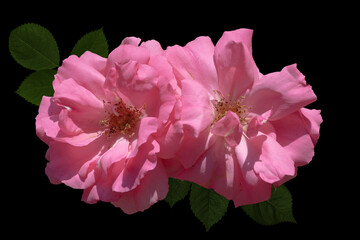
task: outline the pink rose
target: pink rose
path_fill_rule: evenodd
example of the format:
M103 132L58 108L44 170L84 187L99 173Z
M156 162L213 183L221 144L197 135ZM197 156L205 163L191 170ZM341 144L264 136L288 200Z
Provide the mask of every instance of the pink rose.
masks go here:
M252 56L252 30L240 29L235 31L225 32L215 47L209 37L200 37L189 43L184 47L176 46L167 48L166 57L172 66L181 91L181 101L176 109L177 116L164 137L182 136L174 146L177 151L169 160L164 161L171 176L180 179L194 182L204 187L213 189L228 199L232 199L236 206L257 203L269 199L272 185L277 186L296 176L296 167L308 164L314 155L314 148L319 136L319 129L322 119L319 110L310 110L303 107L316 100L316 96L295 64L285 67L281 71L263 75L259 71Z
M144 210L165 197L168 191L168 177L161 161L155 155L161 150L157 139L164 126L169 126L168 120L174 107L176 82L171 67L167 62L160 44L154 40L143 42L139 47L140 39L131 37L123 40L122 44L109 54L108 60L90 52L85 52L81 57L71 56L64 60L63 64L58 70L53 85L55 92L53 97L43 97L36 120L36 127L37 135L50 146L45 156L49 161L46 168L46 173L53 184L63 183L73 188L84 189L82 200L89 203L100 201L111 202L128 214Z

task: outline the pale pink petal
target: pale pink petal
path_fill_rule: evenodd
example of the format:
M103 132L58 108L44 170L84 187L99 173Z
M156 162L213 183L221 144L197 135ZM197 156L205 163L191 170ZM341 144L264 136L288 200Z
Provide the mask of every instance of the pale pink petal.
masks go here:
M314 155L314 147L317 142L312 140L318 138L319 134L319 128L321 121L321 117L318 111L316 110L301 109L301 111L298 111L276 121L271 121L271 123L274 127L276 132L276 141L286 150L297 166L308 164L312 159ZM312 138L310 134L311 129L314 129L313 134L314 137ZM303 112L307 113L307 117L302 113Z
M150 51L145 48L142 48L134 45L126 44L122 44L111 52L108 57L107 65L106 69L108 70L115 66L116 63L122 63L129 60L135 61L139 63L145 64L149 62L150 56Z
M180 174L178 176L179 179L191 181L196 183L206 188L213 189L218 193L231 200L238 188L240 190L240 183L237 172L238 170L234 165L234 161L232 151L225 147L223 143L221 138L217 136L212 136L209 140L208 148L206 152L201 156L194 166L190 168L185 170Z
M220 39L221 39L221 43L218 43L217 46L220 46L220 44L225 44L231 41L237 42L238 43L242 42L244 45L248 50L251 55L252 53L252 42L253 30L244 28L240 28L242 29L239 29L231 31L225 31Z
M235 154L241 170L241 173L243 180L244 185L245 183L250 186L255 186L259 181L259 177L257 173L255 173L254 168L255 163L259 160L261 152L260 150L260 153L257 147L255 146L260 145L263 143L263 138L255 137L249 139L247 138L243 138L239 145L235 147Z
M115 206L120 207L125 213L130 214L140 211L144 211L156 202L165 198L168 192L168 177L164 168L160 161L158 161L156 166L153 170L148 172L141 181L141 183L138 187L131 191L127 192L122 195L118 201L112 202Z
M191 131L191 132L195 137L199 135L200 132L209 127L214 118L211 107L210 102L209 94L198 82L191 80L182 80L182 114L181 121L185 128Z
M240 123L238 116L234 113L230 111L228 111L224 117L214 124L213 128L212 128L211 132L215 135L224 137L224 139L229 146L233 147L239 144L241 140L242 136L242 126Z
M83 166L85 164L89 167L95 166L87 163L96 161L99 157L100 152L106 140L102 139L98 139L97 141L94 141L88 145L83 147L76 147L65 143L61 143L56 141L52 141L49 145L49 149L46 156L49 161L46 167L45 171L51 182L56 184L61 182L71 187L83 189L89 186L94 183L94 179L92 175L80 176L79 173L80 171L84 171Z
M134 157L127 159L124 167L118 170L118 175L114 181L112 188L113 191L124 193L132 190L139 186L141 180L145 175L148 172L154 169L157 163L157 159L155 155L159 150L159 145L154 141L150 141L138 148L137 153ZM117 164L123 166L121 162Z
M43 96L41 103L40 103L38 115L36 117L36 133L39 138L43 141L48 144L51 140L52 139L48 136L55 136L59 133L60 129L58 123L58 116L62 108L57 105L52 103L53 101L52 97Z
M71 109L78 111L83 110L83 108L87 108L89 112L94 111L102 111L103 107L103 102L97 98L94 94L87 89L76 83L76 81L70 78L62 82L60 86L56 89L54 94L54 98L60 100L62 105Z
M296 67L296 63L282 69L282 72L276 72L265 75L255 84L249 94L245 99L245 104L250 107L252 112L260 115L267 111L271 110L270 120L277 120L307 105L316 100L316 96L312 90L311 86L307 85L304 77Z
M104 76L106 76L106 71L105 71L107 59L91 52L89 51L87 51L81 55L80 58L80 59L88 65L93 68L99 72Z
M320 114L321 111L319 110L309 110L311 109L302 108L300 111L304 117L303 121L307 128L307 130L311 137L314 145L316 144L319 138L320 124L321 124L323 120L321 115Z
M199 158L206 150L209 146L208 144L209 136L209 131L206 130L199 133L201 134L195 137L192 133L190 133L187 131L184 132L180 147L178 151L175 155L174 160L176 160L181 163L184 168L187 168L192 167Z
M270 137L263 135L258 136L253 138L257 138L262 141L252 141L253 147L257 148L257 149L260 154L259 161L254 162L254 170L265 182L272 183L276 182L280 180L286 176L295 176L295 169L294 162L291 158L288 152L274 139Z
M246 91L252 87L254 81L258 80L258 70L251 54L249 47L249 38L240 38L235 34L225 34L218 42L215 47L214 56L214 60L217 72L219 89L223 96L229 96L230 99L239 99ZM252 34L246 34L250 36Z
M134 37L126 37L126 39L125 37L121 43L121 45L129 45L138 46L140 44L141 40L140 38Z
M151 56L155 55L161 55L164 51L161 46L160 43L155 40L151 40L141 43L140 47L143 47L149 50Z
M183 140L184 133L182 124L178 121L172 124L170 121L162 130L162 131L161 135L157 138L157 140L160 144L160 151L157 155L158 157L163 158L169 159L174 157L174 155L178 152L181 145L181 141Z
M270 184L264 181L260 178L259 178L257 183L253 185L250 186L246 184L246 183L241 186L241 190L237 192L239 193L233 198L233 200L235 207L237 207L250 204L254 204L266 201L271 197L271 192L272 184Z
M94 54L92 56L88 53L82 58L73 55L63 61L62 67L59 67L58 72L56 76L58 82L63 82L70 78L74 80L77 84L83 87L89 91L94 95L99 98L104 98L105 94L103 90L103 85L105 81L105 77L103 74L103 69L100 73L99 69L95 68L91 65L88 65L90 61L100 62L103 64L102 60L97 57L100 57Z
M99 166L106 176L107 174L108 169L115 163L121 161L125 158L126 158L129 152L129 142L128 140L124 138L119 138L111 147L111 148L106 151L101 157L98 161Z
M184 79L192 79L197 81L202 84L204 88L211 92L217 89L217 84L216 71L215 66L213 61L214 47L213 43L209 37L199 37L194 40L188 43L185 47L181 47L177 45L170 47L168 47L165 54L168 60L174 69L174 73L178 80L180 81Z
M103 178L99 176L97 176L101 181L98 180L94 185L90 187L85 189L82 196L82 201L84 201L90 204L93 204L99 201L109 202L116 201L121 197L121 194L116 192L112 191L111 186L112 182L112 178L106 177L108 178Z
M147 117L142 119L141 119L139 128L138 132L137 141L137 148L138 148L143 144L147 142L151 135L157 132L159 126L158 125L158 119L154 117Z

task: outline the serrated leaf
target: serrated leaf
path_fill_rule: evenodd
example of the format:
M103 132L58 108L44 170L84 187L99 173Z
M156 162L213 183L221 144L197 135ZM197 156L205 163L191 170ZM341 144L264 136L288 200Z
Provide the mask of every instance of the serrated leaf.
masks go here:
M229 201L225 198L217 193L213 190L204 188L196 184L192 184L191 188L190 197L190 203L192 211L197 218L203 223L207 231L216 223L223 217L227 210Z
M11 56L13 57L15 61L24 67L33 70L38 70L51 69L59 66L59 59L60 59L58 47L56 42L53 36L50 31L43 27L39 25L33 23L29 23L20 26L11 31L9 38L9 48Z
M185 197L188 193L190 189L191 183L187 181L183 181L176 179L172 178L169 178L169 191L165 199L164 200L172 207L179 201L185 198Z
M109 52L108 48L108 44L106 38L102 29L100 29L88 33L83 36L76 44L72 50L71 54L72 54L76 55L80 57L85 51L90 51L99 55L103 57L107 57Z
M52 85L56 71L52 69L48 69L50 70L42 70L35 72L34 72L27 77L25 79L21 84L19 88L16 92L18 94L26 100L31 103L35 105L39 106L42 98L42 96L51 96L55 93L54 92Z
M287 188L283 185L282 185L272 192L271 198L267 201L255 204L242 206L242 208L248 216L258 223L264 225L274 225L283 222L291 222L296 223L295 219L292 212L292 197L290 193Z

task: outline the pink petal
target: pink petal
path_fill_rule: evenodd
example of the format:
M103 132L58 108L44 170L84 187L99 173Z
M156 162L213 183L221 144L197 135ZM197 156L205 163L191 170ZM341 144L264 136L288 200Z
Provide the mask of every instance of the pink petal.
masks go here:
M321 124L323 120L321 115L320 114L321 111L319 110L309 110L311 109L302 108L300 111L304 117L303 121L306 126L307 130L311 137L314 145L317 143L319 137L320 125Z
M294 163L287 151L274 139L270 137L264 135L260 135L252 139L258 138L259 141L252 141L253 146L259 151L260 155L259 161L254 162L254 170L265 182L272 183L276 182L280 180L286 176L295 176L295 168Z
M79 174L80 172L84 172L83 166L85 165L89 168L95 166L88 162L93 162L97 160L99 156L101 150L104 145L104 139L99 139L93 142L86 146L82 147L77 147L64 143L53 141L50 143L48 152L46 156L49 161L46 167L45 171L51 182L55 184L61 182L71 187L83 189L88 187L94 184L94 179L92 175ZM86 172L91 172L87 170Z
M238 116L234 113L230 111L228 111L224 117L217 122L216 122L211 131L214 135L220 136L224 137L225 140L229 146L233 147L239 144L241 140L242 134L242 126L240 123Z
M60 130L58 123L58 115L62 109L62 108L57 105L58 104L52 104L53 100L51 97L43 96L42 100L39 107L39 112L37 116L36 117L36 133L39 138L43 141L48 144L51 140L51 136L57 136Z
M197 137L201 131L209 127L214 118L210 104L210 99L209 94L198 82L191 80L182 80L182 114L181 121L185 128L189 129L194 136Z
M161 158L167 158L165 159L173 158L175 154L176 153L177 153L181 145L181 141L183 140L184 133L182 124L178 121L174 122L176 123L169 122L162 130L162 132L158 138L157 136L157 141L159 142L160 146L160 151L157 155Z
M77 111L61 105L57 101L56 99L44 97L40 105L38 116L36 118L36 127L37 135L48 144L51 139L58 141L65 142L75 146L84 146L95 140L102 135L97 134L99 127L99 122L102 117L102 113L98 111L85 112L88 118L84 119L84 108L77 108Z
M126 39L125 37L121 43L121 45L129 45L138 46L140 44L141 40L140 38L134 37L126 37Z
M254 204L266 201L271 197L271 192L272 184L270 184L264 181L260 178L259 177L259 181L255 184L250 186L246 184L246 183L241 186L241 190L236 193L238 193L233 199L233 200L235 207L237 207L250 204Z
M140 211L144 211L156 202L165 198L168 192L168 177L163 166L160 161L158 161L155 168L147 173L142 180L140 185L134 189L130 191L123 194L119 200L112 203L116 206L121 208L125 213L130 214Z
M146 173L152 170L156 167L156 158L155 154L159 151L159 145L154 141L149 141L137 149L137 154L133 157L126 160L125 166L120 163L122 167L117 170L118 174L112 186L112 190L118 192L124 193L132 190L137 187L140 183L141 179L145 176Z
M244 28L243 28L232 31L225 31L223 34L221 38L222 43L227 43L228 42L232 41L240 43L241 41L248 50L251 55L252 53L252 40L253 30ZM221 43L216 44L218 45L221 44Z
M202 84L205 89L209 92L211 92L217 88L217 79L215 66L213 61L214 47L213 43L209 37L198 37L193 41L189 42L185 47L181 47L177 45L167 48L165 53L168 60L174 69L174 73L178 80L180 81L184 79L192 79L197 81Z
M276 132L276 139L279 144L286 150L297 166L300 166L309 163L314 155L314 147L317 139L319 135L319 129L321 121L321 117L319 111L315 110L301 109L301 111L298 111L276 121L271 121L271 123L274 127ZM307 113L307 117L302 113L303 112Z
M255 186L259 181L259 177L257 173L255 173L254 168L255 163L259 160L261 152L256 146L262 144L263 140L262 138L254 137L249 139L247 138L243 138L239 145L235 147L235 154L241 170L241 173L243 180L244 185L245 183L250 186Z
M105 79L103 68L104 60L100 57L94 54L84 53L84 57L80 58L74 55L64 60L62 66L58 68L58 73L56 74L56 78L58 82L63 82L70 78L74 81L79 85L86 89L94 95L99 98L104 98L105 94L103 90L103 86ZM94 62L102 64L100 68L93 66ZM58 88L53 88L56 90Z
M129 142L127 139L121 138L115 142L111 148L106 151L101 157L98 162L99 162L100 169L104 172L106 177L108 169L115 163L121 161L125 158L126 158L129 152Z
M105 71L107 59L100 56L89 51L87 51L81 55L80 58L82 61L99 72L104 76L106 76L106 72Z
M141 43L140 47L143 47L149 50L151 56L156 55L161 55L164 51L161 46L160 43L155 40L151 40Z
M86 108L88 112L95 111L102 111L103 107L102 101L97 98L92 92L78 84L75 80L70 78L62 82L60 86L56 90L55 88L54 98L60 100L61 104L71 109L80 111Z
M139 128L138 132L137 143L137 148L141 147L140 146L148 141L152 134L156 133L158 129L158 119L154 117L146 117L142 119L141 119Z
M107 68L106 66L107 71L113 67L114 67L116 63L122 63L129 60L144 64L148 63L148 62L150 58L150 51L145 48L138 47L137 45L123 44L122 44L111 52L108 57Z
M213 189L218 193L231 200L233 196L240 188L240 183L237 172L238 172L238 168L234 165L234 161L232 153L229 149L224 146L222 139L217 136L212 136L209 140L208 146L209 145L208 149L199 159L194 166L190 168L185 170L177 176L177 178L194 182L206 188Z
M227 33L223 35L215 46L214 59L217 72L219 89L224 96L229 95L230 99L238 99L245 94L246 90L252 87L254 81L258 79L258 70L252 57L249 45L251 33L244 30L245 32L243 37L239 37L239 34L232 33Z
M178 151L175 155L174 159L181 163L184 168L188 168L192 167L199 158L206 150L206 149L210 147L208 144L209 136L209 131L205 130L195 137L192 133L190 133L187 131L184 132L180 147Z
M245 99L245 105L252 107L250 111L259 115L271 110L270 120L276 120L298 110L316 100L316 96L309 85L306 85L305 78L296 67L296 63L282 69L282 72L276 72L265 75L258 81L256 83L249 94Z

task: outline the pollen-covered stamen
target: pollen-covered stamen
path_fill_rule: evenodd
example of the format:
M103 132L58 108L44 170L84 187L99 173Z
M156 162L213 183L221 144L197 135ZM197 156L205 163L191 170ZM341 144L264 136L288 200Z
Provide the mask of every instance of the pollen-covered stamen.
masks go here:
M232 100L228 100L224 97L222 95L220 91L216 90L214 90L215 95L217 95L217 99L214 100L215 117L213 122L212 125L213 125L218 121L224 117L228 111L231 111L235 113L239 117L240 123L244 126L248 125L249 120L247 116L247 114L248 110L252 108L247 106L243 104L244 96L241 96L240 99L236 100L237 101Z
M121 98L117 103L113 106L111 111L106 111L107 115L105 119L100 121L100 125L105 127L104 133L110 137L114 135L127 135L131 137L135 134L134 131L136 125L141 118L144 114L145 105L139 109L133 106L129 105L127 106Z

